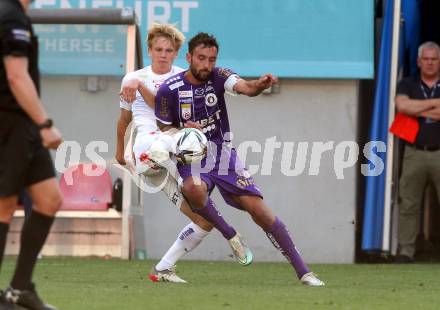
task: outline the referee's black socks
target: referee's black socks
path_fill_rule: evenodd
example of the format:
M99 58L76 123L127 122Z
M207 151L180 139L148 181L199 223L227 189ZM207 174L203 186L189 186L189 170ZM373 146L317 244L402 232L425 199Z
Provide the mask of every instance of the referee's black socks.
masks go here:
M17 261L16 268L11 283L11 287L15 289L22 290L32 289L31 281L34 268L38 255L44 245L55 217L47 216L32 209L28 219L25 222L22 229L20 242L21 242L19 255Z

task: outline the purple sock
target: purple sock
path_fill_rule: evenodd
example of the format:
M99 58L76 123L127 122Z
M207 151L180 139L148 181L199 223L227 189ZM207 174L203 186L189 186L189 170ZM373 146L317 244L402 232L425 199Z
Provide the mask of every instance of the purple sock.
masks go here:
M234 228L228 224L226 222L220 213L215 207L214 203L209 196L206 205L202 208L193 208L192 210L213 224L216 229L228 240L235 236L236 232Z
M270 229L266 233L268 237L273 244L285 257L294 268L296 272L299 279L305 274L310 271L304 262L300 254L296 248L290 235L289 232L283 223L276 217L274 223Z

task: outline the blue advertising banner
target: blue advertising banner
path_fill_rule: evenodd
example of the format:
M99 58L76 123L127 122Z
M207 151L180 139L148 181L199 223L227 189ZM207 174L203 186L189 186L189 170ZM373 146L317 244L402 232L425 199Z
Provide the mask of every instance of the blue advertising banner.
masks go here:
M152 22L173 23L189 38L201 30L213 34L219 39L220 49L218 65L231 68L243 76L257 76L266 72L271 72L280 77L297 78L372 78L374 74L374 0L279 0L275 1L259 0L224 0L220 1L206 0L159 0L155 1L139 0L35 0L33 8L114 8L133 7L136 13L144 42L147 28ZM126 26L76 25L41 25L36 28L40 38L41 62L43 74L123 75L125 71ZM185 67L186 45L180 52L176 64ZM144 64L149 63L144 46Z
M40 70L43 75L111 75L119 76L125 74L126 48L127 26L111 25L36 25L35 29L39 36L40 54Z

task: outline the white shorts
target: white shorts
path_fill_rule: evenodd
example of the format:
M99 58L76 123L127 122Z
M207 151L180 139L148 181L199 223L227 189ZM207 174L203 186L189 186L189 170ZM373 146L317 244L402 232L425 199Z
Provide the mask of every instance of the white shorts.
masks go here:
M149 183L155 186L162 186L162 190L174 205L175 205L179 210L184 200L183 194L181 192L179 188L178 183L174 178L167 170L163 169L161 172L155 175L149 176L146 177ZM165 181L165 177L167 179L164 185L161 184Z
M135 159L135 163L137 167L142 165L148 169L144 169L142 173L153 186L162 186L162 190L176 207L180 209L182 203L184 198L181 192L180 192L177 180L180 176L177 171L177 167L173 162L169 161L166 168L157 165L151 162L143 160L142 156L148 153L153 142L162 137L163 135L160 131L148 132L140 131L137 135L133 147L133 151ZM162 185L163 181L166 183Z
M142 162L141 158L142 154L146 153L150 150L152 143L158 139L162 133L158 131L147 132L145 131L141 131L137 133L134 144L133 145L133 151L135 159L135 164L138 165Z

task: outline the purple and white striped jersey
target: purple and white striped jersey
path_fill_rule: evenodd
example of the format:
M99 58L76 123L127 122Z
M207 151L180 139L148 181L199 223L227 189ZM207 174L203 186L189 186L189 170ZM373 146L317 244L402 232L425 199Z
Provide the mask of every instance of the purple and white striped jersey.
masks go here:
M203 131L209 140L219 145L229 138L230 127L224 95L226 91L234 95L233 88L240 78L232 71L228 69L216 67L206 82L196 85L189 82L184 76L186 71L180 73L170 78L162 84L157 93L155 101L155 113L157 120L164 124L179 127L183 127L185 122L190 121L198 122L201 126Z

